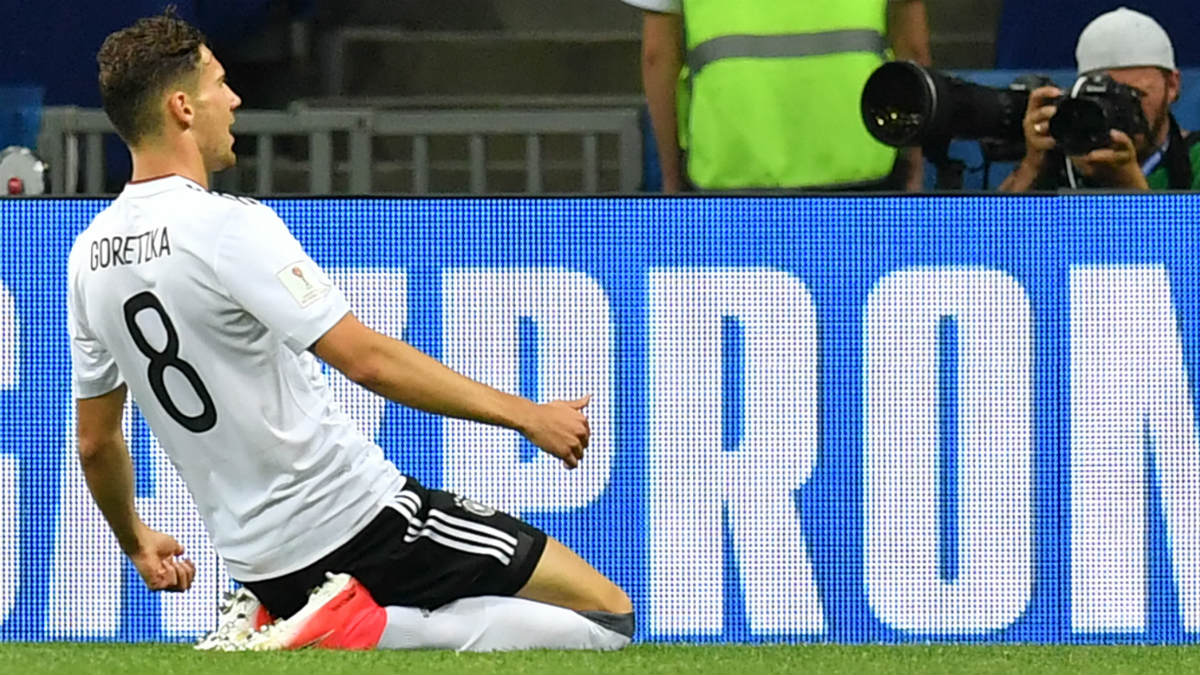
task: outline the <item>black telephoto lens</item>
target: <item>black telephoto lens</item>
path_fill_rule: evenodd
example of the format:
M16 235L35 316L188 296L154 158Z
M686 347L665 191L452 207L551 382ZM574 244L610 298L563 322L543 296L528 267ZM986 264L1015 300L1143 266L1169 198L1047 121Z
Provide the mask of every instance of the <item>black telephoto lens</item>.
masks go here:
M894 147L919 146L929 128L938 98L936 85L927 71L913 63L897 61L883 64L870 77L865 85L861 101L861 110L864 122L869 132L883 144Z
M990 88L947 75L911 62L890 62L879 67L869 78L862 93L861 112L868 131L880 142L893 147L917 146L932 142L946 141L951 138L1017 140L1022 138L1021 124L1029 94L1024 90Z

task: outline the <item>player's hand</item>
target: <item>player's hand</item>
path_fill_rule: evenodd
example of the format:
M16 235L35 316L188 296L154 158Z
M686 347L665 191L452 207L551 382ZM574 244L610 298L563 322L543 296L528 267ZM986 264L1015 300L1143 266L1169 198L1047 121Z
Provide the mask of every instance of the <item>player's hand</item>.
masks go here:
M1109 132L1112 142L1109 147L1096 149L1086 155L1070 158L1080 172L1094 182L1106 187L1149 190L1149 188L1137 157L1136 147L1132 139L1125 133L1114 129Z
M184 553L183 546L171 536L154 530L143 525L138 537L139 550L129 553L129 557L149 589L153 591L165 591L182 592L190 587L195 575L195 567L189 559L179 557Z
M524 436L535 445L547 453L560 459L570 469L577 467L582 459L589 442L590 432L588 421L582 410L590 402L590 394L574 401L554 401L536 406L531 419L522 429Z

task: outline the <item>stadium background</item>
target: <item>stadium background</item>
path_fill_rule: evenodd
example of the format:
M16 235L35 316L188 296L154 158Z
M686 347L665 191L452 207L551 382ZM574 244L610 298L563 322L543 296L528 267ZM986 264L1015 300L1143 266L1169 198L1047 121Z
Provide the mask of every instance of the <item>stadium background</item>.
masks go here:
M510 435L441 422L337 388L352 413L406 472L512 509L570 543L632 592L644 640L813 641L1193 642L1200 623L1200 566L1195 493L1200 476L1195 403L1200 277L1193 233L1200 205L1195 196L1006 197L973 196L770 199L525 198L487 199L290 199L271 201L322 265L334 271L369 322L495 384L538 397L596 391L594 462L564 479ZM118 554L74 467L61 287L67 247L103 199L0 201L0 426L0 640L187 640L209 627L223 579L182 492L136 413L128 421L143 503L153 521L173 525L199 557L202 587L187 596L150 596ZM355 95L411 111L510 109L516 95L568 114L584 105L627 106L636 94L636 14L613 1L593 15L612 22L589 37L556 35L552 43L593 45L575 75L600 91L429 92L343 74L341 84L362 83L367 92L333 92L330 75L315 75L323 30L347 30L316 3L226 3L244 15L214 16L223 3L180 3L229 49L228 66L248 75L247 107L284 105L287 88L250 84L277 76L314 107L350 105ZM2 81L32 85L44 105L94 105L90 51L106 31L154 8L130 3L87 9L49 2L10 25ZM954 30L960 3L929 2L939 67L1064 70L1077 28L1059 20L1050 39L1034 3L990 3L994 51L967 48L980 34ZM453 50L454 33L512 50L514 67L539 46L520 45L551 28L520 3L490 3L467 27L428 13L384 39L396 50ZM304 192L305 152L284 144L279 192ZM1112 404L1117 434L1097 434L1087 402ZM468 182L452 147L443 155L446 193ZM105 161L105 189L122 181L119 152ZM1185 127L1200 127L1195 97L1176 109ZM1087 329L1098 324L1130 327L1108 342ZM79 36L55 51L37 45L64 31ZM1176 38L1182 64L1200 66L1188 42ZM489 463L468 462L484 446L500 448ZM9 123L28 134L28 104ZM1186 94L1200 93L1195 70L1187 71ZM641 172L652 188L653 157L646 157ZM515 32L505 22L523 17L533 26ZM978 77L1002 85L1008 70ZM1066 45L1065 56L1032 45Z

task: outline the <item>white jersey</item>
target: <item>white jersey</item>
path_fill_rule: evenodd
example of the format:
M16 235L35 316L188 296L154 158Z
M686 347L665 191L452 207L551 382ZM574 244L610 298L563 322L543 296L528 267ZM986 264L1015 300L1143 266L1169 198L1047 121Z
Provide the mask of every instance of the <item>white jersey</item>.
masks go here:
M333 400L318 361L306 350L350 311L344 297L312 261L273 210L249 199L213 194L184 177L170 176L130 185L75 241L69 260L68 316L75 397L88 398L108 393L124 383L190 491L216 549L234 578L244 582L273 578L307 566L344 543L377 515L388 497L399 492L406 480L375 444L364 438Z

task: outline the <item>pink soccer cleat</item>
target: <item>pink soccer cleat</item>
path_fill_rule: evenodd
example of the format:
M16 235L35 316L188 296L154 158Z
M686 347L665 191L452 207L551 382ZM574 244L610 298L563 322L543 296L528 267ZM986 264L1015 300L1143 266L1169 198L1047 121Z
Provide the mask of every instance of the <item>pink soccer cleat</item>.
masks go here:
M257 651L268 650L293 650L309 647L328 649L366 650L375 648L387 622L387 611L375 602L366 588L350 575L327 573L327 581L311 592L307 604L289 619L280 620L261 629L249 639L248 649Z

